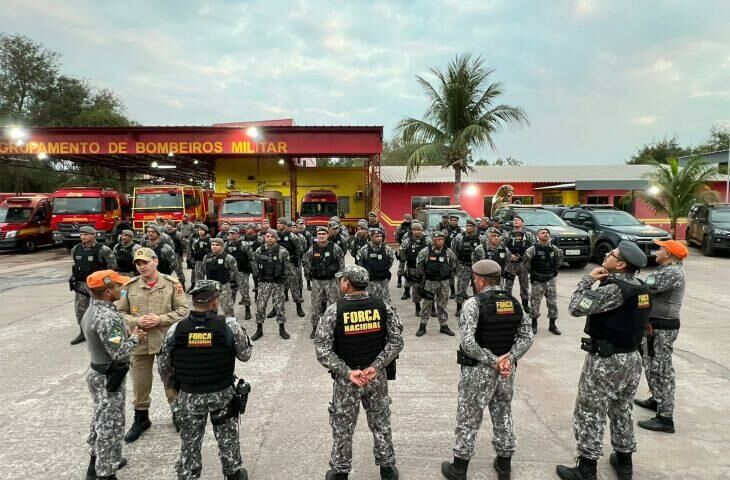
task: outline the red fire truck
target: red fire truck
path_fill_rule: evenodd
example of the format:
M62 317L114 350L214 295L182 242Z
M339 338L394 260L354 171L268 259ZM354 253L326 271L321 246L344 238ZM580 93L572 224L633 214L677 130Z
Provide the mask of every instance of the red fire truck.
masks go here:
M49 193L40 195L33 195L13 196L5 199L0 206L0 249L14 249L19 248L22 252L27 253L34 251L38 246L53 244L51 224L51 215L52 201Z
M246 192L231 192L223 201L218 218L219 223L225 220L232 224L236 225L244 223L259 223L266 219L268 219L273 228L276 226L277 218L284 216L284 199L282 193L275 191L268 191L261 194Z
M131 229L131 212L129 196L114 189L99 187L69 187L60 189L53 193L53 207L52 222L53 238L55 243L63 243L69 250L80 241L79 228L83 226L91 226L97 230L97 241L111 245L117 242L119 233L125 229Z
M184 214L189 215L191 223L201 222L207 224L214 232L216 225L215 212L222 199L211 190L188 185L151 185L135 188L133 202L133 222L134 230L138 236L142 234L147 223L159 217L166 219L171 219L177 222L181 221Z
M304 195L299 213L300 218L304 219L307 230L315 233L317 226L327 226L331 217L338 215L338 204L336 194L330 190L311 190Z

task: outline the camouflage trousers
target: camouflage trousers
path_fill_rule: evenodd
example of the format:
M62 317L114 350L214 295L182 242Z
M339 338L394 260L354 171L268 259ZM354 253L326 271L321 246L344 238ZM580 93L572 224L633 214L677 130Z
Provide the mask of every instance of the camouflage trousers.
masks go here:
M529 297L530 317L533 319L537 319L540 315L540 305L544 295L547 305L549 319L557 319L558 315L557 299L556 282L554 277L546 282L531 282L532 290Z
M311 293L311 322L313 329L317 326L320 318L324 311L322 308L323 301L328 306L336 302L340 299L340 292L337 278L320 280L312 278L311 283L312 288Z
M235 317L234 306L234 298L230 283L226 283L221 285L221 291L219 297L219 308L224 316L229 317Z
M241 297L243 301L243 305L250 306L251 302L249 291L250 285L249 281L250 277L250 274L239 270L236 275L237 291L232 291L232 301L235 303L237 292L240 293Z
M411 288L411 298L413 303L419 303L421 299L419 288L423 283L418 281L418 271L414 268L408 268L407 271L408 275L405 277L405 281L404 286L407 288Z
M462 303L469 298L467 292L472 280L472 274L471 265L465 264L460 262L457 264L456 275L457 279L456 294L456 303ZM472 294L473 292L473 285L472 287Z
M392 440L392 435L390 421L390 408L391 400L388 394L388 382L383 371L367 385L363 388L358 387L345 378L337 377L333 383L333 394L332 401L329 406L330 423L333 433L333 444L330 461L331 468L336 472L346 473L350 472L352 465L352 440L359 413L360 402L365 409L369 428L373 435L375 464L386 467L395 465L396 461Z
M272 307L276 310L277 314L276 319L279 324L286 324L284 301L284 289L285 285L280 283L259 281L258 288L258 295L256 301L256 324L263 324L267 313L266 310L269 299L272 301Z
M95 467L97 475L101 477L110 476L114 474L122 457L122 440L124 435L125 419L124 407L126 386L124 380L117 392L107 392L106 387L106 376L89 368L86 377L87 384L91 394L93 405L93 414L88 438L89 454L96 457Z
M673 345L678 336L679 330L673 330L655 329L653 338L654 346L654 356L644 355L644 362L645 374L652 396L657 401L657 413L663 417L673 417L674 403L676 383L675 378L675 372L672 361Z
M193 274L194 276L193 279L195 283L199 280L204 280L206 275L204 264L202 260L194 260L194 269Z
M294 266L293 264L288 268L291 268L285 279L285 288L291 292L291 296L292 300L296 303L302 303L302 271L301 266ZM259 291L259 296L261 294Z
M376 280L370 281L368 285L366 290L370 296L375 297L380 299L384 302L389 305L391 304L391 299L389 291L389 286L390 280L386 279L384 280Z
M186 284L186 279L184 271L184 266L183 255L181 254L177 254L177 264L175 268L175 272L178 279L182 284Z
M634 436L632 416L632 405L640 380L642 366L640 353L636 352L616 354L605 358L590 354L586 355L579 383L574 413L573 428L579 456L597 461L602 454L602 446L607 415L610 420L611 443L615 451L625 453L636 452L636 442Z
M180 455L176 465L176 469L179 480L186 480L197 479L201 476L202 466L201 450L208 414L224 408L230 403L234 393L231 386L224 390L211 393L193 393L181 392L177 408L178 419L180 426L181 448ZM222 425L213 425L213 432L218 444L219 456L221 461L223 474L230 475L241 469L242 461L240 447L238 417L227 418Z
M474 453L477 435L482 422L484 409L488 406L493 426L493 447L498 456L511 457L516 447L511 408L513 394L514 372L509 379L503 379L496 370L483 364L473 366L462 366L458 392L457 415L455 433L454 457L470 460Z
M511 294L516 279L519 280L520 295L519 295L523 303L529 302L530 296L530 292L529 273L526 267L517 262L510 262L506 268L506 270L510 275L504 275L504 284L505 290Z
M448 315L446 311L446 306L449 299L450 291L448 280L438 281L426 280L424 288L434 294L434 300L423 299L423 305L421 311L421 325L426 325L429 319L432 309L437 308L439 326L447 325Z
M87 286L85 282L79 282L77 288L86 292L89 293L89 295L84 295L78 292L75 292L74 303L75 314L77 319L77 323L80 325L84 314L88 308L90 303L90 295L89 291Z

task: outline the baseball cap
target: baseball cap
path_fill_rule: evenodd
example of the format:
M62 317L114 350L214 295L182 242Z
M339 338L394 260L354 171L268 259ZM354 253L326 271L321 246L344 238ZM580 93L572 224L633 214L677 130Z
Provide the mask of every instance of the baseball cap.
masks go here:
M666 248L669 253L682 260L688 256L689 252L686 246L680 242L673 240L669 240L663 241L655 238L654 243L659 246Z
M130 279L130 277L122 276L118 272L111 270L102 270L93 273L87 277L86 282L88 287L92 289L103 287L107 287L110 288L114 286L113 284L125 285Z
M134 252L134 261L138 260L149 261L158 257L155 251L149 248L145 247L141 247Z

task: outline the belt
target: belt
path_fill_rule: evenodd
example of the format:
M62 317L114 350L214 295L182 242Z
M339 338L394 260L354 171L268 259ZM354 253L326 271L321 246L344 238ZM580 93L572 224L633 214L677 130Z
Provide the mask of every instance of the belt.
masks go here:
M590 338L581 338L581 349L590 353L603 357L609 357L615 354L629 353L638 351L639 346L625 347L617 346L605 340L601 340Z

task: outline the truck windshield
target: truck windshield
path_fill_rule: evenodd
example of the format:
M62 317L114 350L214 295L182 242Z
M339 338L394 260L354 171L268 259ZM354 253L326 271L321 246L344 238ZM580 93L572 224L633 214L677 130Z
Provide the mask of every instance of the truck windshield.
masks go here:
M102 209L102 199L99 197L58 197L54 199L53 210L53 214L72 214L95 213L101 213Z
M618 211L594 211L593 214L601 225L610 226L635 226L642 225L641 222L631 215L627 213Z
M135 209L154 209L177 208L183 208L182 196L177 192L138 193L135 196L134 203Z
M435 213L430 213L428 221L430 228L435 229L440 222L442 218L442 212L437 212ZM458 225L463 228L466 226L466 222L468 215L464 213L449 212L449 215L454 214L459 215Z
M223 204L221 212L221 216L262 216L264 209L264 202L260 200L226 200Z
M311 216L323 216L330 217L338 215L337 207L337 203L303 202L300 214L304 217Z
M0 207L0 223L22 224L27 222L32 214L33 210L32 208L14 207Z
M525 225L534 226L566 226L565 222L552 212L545 210L523 210L521 209L516 211L523 220Z
M717 223L730 223L730 209L720 209L716 210L710 210L710 220Z

